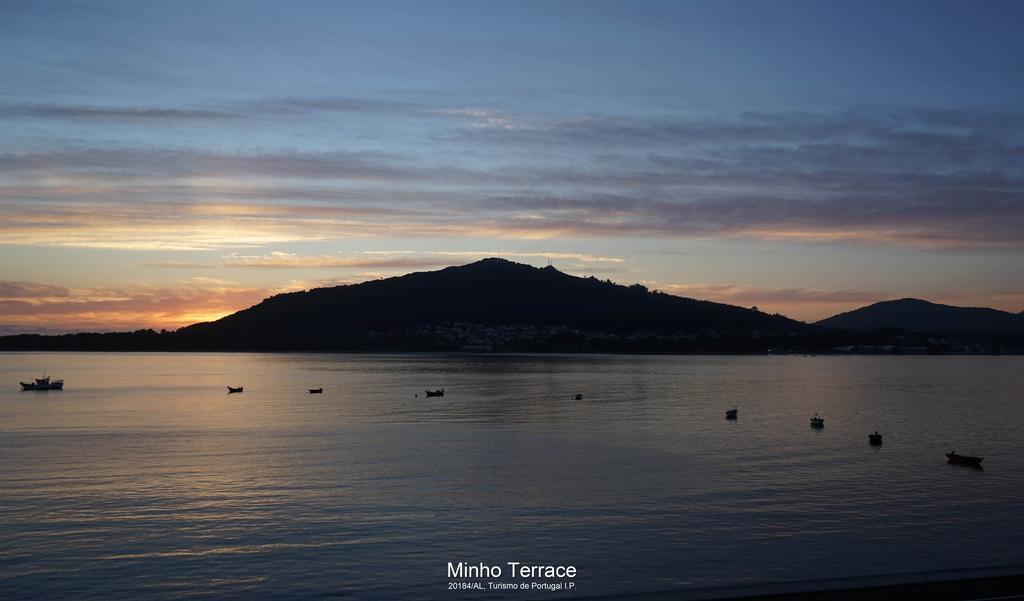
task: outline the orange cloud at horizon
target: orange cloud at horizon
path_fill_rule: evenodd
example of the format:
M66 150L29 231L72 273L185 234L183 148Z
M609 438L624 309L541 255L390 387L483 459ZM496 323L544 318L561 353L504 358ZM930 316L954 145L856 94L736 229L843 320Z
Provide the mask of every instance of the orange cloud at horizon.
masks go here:
M259 288L239 287L216 281L194 281L174 286L149 286L144 284L132 287L69 289L31 282L3 282L0 286L0 312L3 316L0 326L4 332L29 332L116 331L142 329L175 329L201 321L215 320L256 303L277 291Z
M4 223L0 224L0 245L14 245L142 250L199 250L253 248L271 244L387 237L466 237L489 240L618 239L634 237L757 240L791 243L858 246L879 245L915 249L1020 249L1020 238L977 236L978 227L958 232L932 223L837 227L813 222L799 226L787 223L740 223L673 229L643 206L603 212L581 208L557 208L535 211L495 204L423 211L421 207L377 208L370 206L334 206L312 203L282 205L264 202L154 202L120 203L96 201L72 202L74 193L58 202L32 203L16 200L6 202Z

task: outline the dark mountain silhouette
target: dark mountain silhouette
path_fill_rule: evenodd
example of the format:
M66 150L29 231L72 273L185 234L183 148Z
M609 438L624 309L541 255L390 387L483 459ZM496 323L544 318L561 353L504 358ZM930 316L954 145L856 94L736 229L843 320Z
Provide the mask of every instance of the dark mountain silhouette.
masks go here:
M708 351L760 352L790 344L798 334L813 328L791 319L740 307L653 292L638 284L627 286L565 274L552 267L540 268L492 258L466 265L350 285L281 294L219 320L189 326L172 333L139 332L112 334L81 334L58 336L12 336L0 338L0 349L159 350L444 350L685 352Z
M193 325L178 331L181 339L233 347L323 348L336 343L344 347L356 347L390 339L430 338L430 327L443 328L442 336L454 336L461 327L469 338L489 336L479 328L507 327L509 336L530 337L529 328L542 328L535 336L554 335L553 327L622 336L644 331L667 333L752 330L773 332L798 330L807 326L787 318L729 305L683 298L647 290L642 285L624 286L594 279L571 276L552 267L542 268L491 258L466 265L355 284L278 295L217 321Z
M960 307L934 303L919 299L906 298L898 300L880 302L819 321L816 325L825 327L861 331L870 331L884 329L900 329L910 332L924 333L935 332L983 332L1003 334L1024 334L1024 315L1011 313L990 308Z
M281 294L219 320L185 327L175 332L141 331L103 334L21 335L0 337L0 350L59 350L406 351L707 352L826 352L840 348L927 348L929 352L977 352L978 348L1019 352L1024 341L1024 316L992 309L955 307L914 299L883 302L835 316L812 325L751 309L653 292L638 284L626 286L596 279L571 276L550 267L541 269L500 259L487 259L470 264L357 284ZM931 333L956 333L959 342L930 342Z

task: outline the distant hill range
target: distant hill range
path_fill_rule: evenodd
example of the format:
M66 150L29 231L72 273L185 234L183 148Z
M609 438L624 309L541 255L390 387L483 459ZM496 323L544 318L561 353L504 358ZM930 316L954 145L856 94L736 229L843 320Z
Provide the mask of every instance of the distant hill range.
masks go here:
M573 277L552 267L540 268L493 258L465 265L354 284L277 295L217 321L195 324L173 332L142 331L104 334L24 335L0 337L0 350L113 350L360 351L714 352L827 351L843 346L882 345L936 349L926 336L932 333L963 333L964 342L1024 349L1024 315L990 309L953 307L914 299L881 302L809 325L783 316L731 305L680 297L650 290L639 284L625 286L592 277Z
M886 329L897 329L917 333L947 333L981 332L1017 335L1024 334L1024 312L1015 314L990 308L961 307L939 304L919 299L907 298L896 300L880 302L819 321L816 325L824 327L858 331L872 331Z
M540 268L494 258L459 266L349 285L280 294L217 321L192 325L169 334L141 333L119 335L15 336L0 338L0 348L72 348L200 350L368 350L592 351L767 350L773 338L807 330L810 326L788 318L751 309L654 292L641 285L624 286L597 279L571 276L552 267Z
M631 337L719 331L791 331L806 327L800 322L739 307L652 292L641 285L624 286L592 278L573 277L552 267L539 268L494 258L460 266L349 285L278 295L217 321L193 325L178 331L182 339L233 347L321 348L339 346L346 348L472 348L481 350L573 347L589 339L583 348L594 348L602 337L623 343Z

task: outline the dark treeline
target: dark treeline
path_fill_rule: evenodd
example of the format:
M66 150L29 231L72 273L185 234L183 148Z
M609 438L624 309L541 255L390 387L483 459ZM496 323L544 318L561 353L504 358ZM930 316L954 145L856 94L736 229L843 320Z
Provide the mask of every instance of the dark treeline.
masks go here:
M994 336L985 332L925 335L890 329L870 332L859 332L815 328L805 332L768 334L740 331L723 334L642 333L625 335L567 330L540 336L506 337L503 330L496 331L491 339L486 337L487 330L469 337L455 335L447 336L417 332L381 332L354 334L343 337L290 337L277 341L267 338L255 343L229 339L191 338L172 332L162 333L151 330L113 333L81 333L51 336L28 334L0 337L0 351L261 351L384 352L562 352L687 354L700 353L872 353L877 354L1020 353L1024 348L1024 340L1016 336Z

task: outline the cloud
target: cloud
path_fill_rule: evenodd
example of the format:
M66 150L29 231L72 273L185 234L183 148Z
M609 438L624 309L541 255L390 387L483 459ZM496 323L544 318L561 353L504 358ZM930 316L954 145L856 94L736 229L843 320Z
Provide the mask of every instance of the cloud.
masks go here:
M224 215L210 217L188 205L154 204L84 204L34 205L30 207L9 208L6 212L6 221L0 228L3 244L40 245L153 250L196 250L216 248L256 246L268 243L314 238L307 232L288 233L298 226L287 221L267 223L255 222L249 227L238 227L247 219Z
M45 103L0 103L0 119L20 118L90 120L106 121L111 120L143 123L157 121L179 122L186 121L203 121L233 118L235 114L228 111L205 108L180 108L141 106L99 106Z
M838 290L825 290L809 288L767 288L733 284L669 284L658 286L661 290L676 295L717 301L744 306L780 303L788 305L797 304L813 304L834 303L845 304L856 303L869 304L888 298L885 294L868 291Z
M408 269L440 267L491 257L518 259L536 258L554 260L569 260L578 262L588 269L596 269L593 264L622 264L625 259L577 253L500 251L369 251L331 255L306 255L275 251L260 255L243 255L233 254L226 256L220 266L231 267L260 268L334 268L357 269ZM175 262L164 266L179 267L179 263Z
M465 139L499 141L506 144L600 148L605 154L613 149L640 148L648 152L659 149L712 151L797 147L830 143L853 149L895 148L948 155L966 149L1020 148L1014 133L1024 128L1024 112L1014 111L937 110L922 108L889 108L876 107L832 112L748 112L735 115L646 117L593 115L529 121L533 126L513 128L467 128L460 133Z
M428 115L434 110L419 103L386 99L336 95L334 96L292 96L276 98L268 98L239 102L232 105L236 110L247 115L269 114L274 115L315 112L338 113L366 113L405 114L414 113Z
M264 268L353 268L358 269L369 268L410 269L448 265L450 260L437 257L418 257L398 255L394 256L374 256L370 255L346 256L322 255L316 256L279 252L273 252L265 255L233 256L225 257L223 265L229 267Z
M18 282L12 289L7 281L0 286L0 313L3 317L2 329L9 333L42 331L53 332L57 323L61 331L110 331L155 328L173 329L196 322L215 319L254 304L279 290L238 286L231 283L199 279L170 286L154 286L143 284L118 287L91 287L71 290L34 282ZM30 294L16 295L19 290Z
M510 112L483 108L446 108L444 109L437 109L429 112L440 115L460 117L470 121L472 127L483 129L494 129L513 130L539 127L536 123L531 124L520 115L516 115Z
M506 250L493 250L490 251L363 251L367 255L375 255L428 254L447 257L476 258L500 257L505 258L511 257L520 258L562 259L579 261L586 263L622 263L626 260L622 258L580 253L552 252L525 252Z
M35 282L15 281L0 281L0 300L43 298L52 298L67 297L69 293L68 289L61 286L47 284Z
M953 189L906 197L839 196L828 199L770 196L703 199L682 202L638 197L547 197L502 199L502 206L508 216L503 225L511 229L533 230L537 235L564 236L586 236L739 237L782 241L864 243L933 248L1019 248L1024 245L1024 188L1017 190L991 190L966 196Z
M850 290L827 290L811 288L777 288L732 284L660 284L656 282L644 282L650 287L675 295L747 307L756 307L765 312L778 312L797 319L813 322L840 312L857 308L894 297L889 294L872 291Z
M120 248L232 248L299 240L324 240L371 236L524 238L737 237L805 243L858 244L954 249L1024 248L1024 113L882 109L811 113L806 112L750 113L702 118L595 116L560 118L514 114L486 107L432 110L470 123L426 149L412 143L398 153L343 144L335 150L259 149L229 153L200 148L89 146L0 154L0 207L10 219L0 226L1 243L78 245ZM400 110L387 102L339 98L267 100L308 110Z
M197 177L223 178L242 175L269 178L341 179L358 180L401 180L431 177L427 171L415 167L398 165L399 157L377 152L345 152L222 153L186 148L128 148L92 148L49 152L0 154L0 174L24 176L45 176L51 178L98 177L104 180L127 181L131 179Z
M0 119L12 120L19 119L62 121L68 120L104 123L114 121L142 124L196 122L207 122L221 120L250 120L256 118L298 114L312 112L407 112L415 109L415 105L384 100L349 97L288 97L230 102L220 102L215 105L175 107L144 105L138 106L27 102L0 102Z
M227 204L219 205L192 203L141 203L35 203L30 206L9 205L5 211L5 221L0 226L0 244L37 245L148 250L200 250L245 248L295 241L310 241L375 236L384 233L414 235L449 235L458 230L449 225L417 223L415 213L393 215L386 211L374 218L378 211L329 207Z
M159 261L150 261L139 263L139 265L147 268L188 269L209 269L216 266L210 263L204 263L186 260L161 260Z
M167 203L110 204L68 203L6 206L0 244L75 246L106 248L186 250L245 248L296 241L339 240L366 237L465 237L498 239L609 238L649 237L686 238L734 237L795 242L866 244L949 249L1021 248L1024 244L1024 214L1015 195L974 196L973 203L939 197L891 203L880 199L844 198L828 202L800 199L762 197L680 202L639 198L505 198L450 207L439 206L433 213L413 206L405 211L398 207L384 211L361 208L227 204Z
M334 95L330 96L292 96L222 101L199 106L174 107L151 105L99 105L47 102L0 102L0 119L24 119L62 121L68 120L104 123L115 121L141 124L195 122L209 122L221 120L236 120L273 119L317 114L357 113L434 119L439 118L467 121L476 126L483 124L497 125L511 123L513 118L510 113L489 109L449 108L405 100Z
M798 287L784 288L761 287L736 284L666 284L647 280L646 286L679 296L708 300L747 307L756 306L767 312L779 312L798 319L813 322L840 313L883 301L910 296L910 292L888 292L865 290L830 290ZM1013 312L1024 303L1024 292L1017 290L989 291L949 290L918 291L912 294L932 301L957 306L987 306Z

